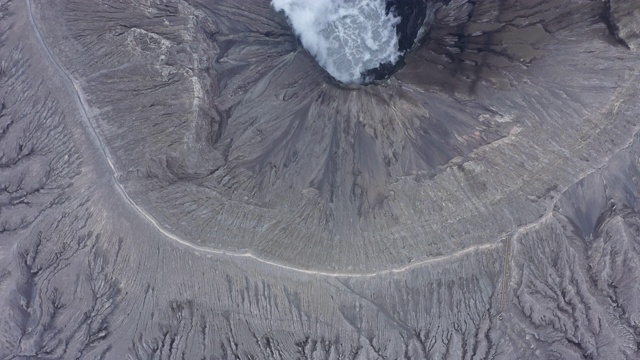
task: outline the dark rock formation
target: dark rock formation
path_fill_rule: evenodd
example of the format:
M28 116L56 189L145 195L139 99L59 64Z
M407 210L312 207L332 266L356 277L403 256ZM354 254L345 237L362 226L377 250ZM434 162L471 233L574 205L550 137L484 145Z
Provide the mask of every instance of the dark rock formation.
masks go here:
M640 7L636 1L612 0L607 0L604 17L606 22L610 28L610 30L621 43L633 50L638 50L640 47L640 27L637 22L638 17L640 17Z
M430 25L428 19L435 9L441 3L429 0L386 0L386 9L387 13L392 13L401 19L400 23L396 27L397 36L398 36L399 49L403 54L396 63L383 63L377 68L368 70L363 74L363 78L368 82L373 82L387 79L405 65L405 58L408 52L420 43L419 35L424 35L428 30Z
M421 30L427 31L429 26L426 22L427 18L432 12L437 5L442 5L442 3L429 0L386 0L386 7L387 13L391 12L402 20L396 27L399 43L399 50L403 52L411 50L415 45Z

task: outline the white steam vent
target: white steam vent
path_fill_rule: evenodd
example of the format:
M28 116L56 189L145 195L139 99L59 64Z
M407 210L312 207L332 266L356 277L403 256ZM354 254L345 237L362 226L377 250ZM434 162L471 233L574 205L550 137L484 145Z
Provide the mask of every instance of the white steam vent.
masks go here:
M386 4L385 0L272 0L273 7L278 11L284 11L304 47L315 57L318 62L329 74L342 83L361 83L366 80L363 75L368 70L374 69L385 63L395 64L401 56L395 27L401 20L392 13L386 14L385 8Z

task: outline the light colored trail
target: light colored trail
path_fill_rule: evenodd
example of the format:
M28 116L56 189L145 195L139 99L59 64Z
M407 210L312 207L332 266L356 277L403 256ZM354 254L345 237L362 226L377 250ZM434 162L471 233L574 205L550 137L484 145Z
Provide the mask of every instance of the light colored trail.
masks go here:
M63 78L73 89L81 116L88 128L90 135L106 160L112 172L113 183L115 188L128 205L146 221L151 224L154 228L166 237L182 245L206 254L213 254L252 259L276 267L305 274L334 277L371 277L380 275L400 273L423 266L456 259L474 253L499 247L502 244L498 242L469 247L460 251L451 254L429 258L411 263L401 267L366 273L329 272L304 269L290 266L261 258L248 252L241 253L209 248L192 244L167 230L145 210L133 201L117 179L118 172L114 165L109 151L102 141L88 112L89 107L83 92L78 82L63 68L46 43L36 23L33 14L32 0L27 0L28 11L31 24L37 38L44 50L50 61Z
M28 8L29 18L35 34L51 63L74 93L81 117L87 128L93 141L104 157L110 169L114 186L123 199L137 214L151 225L159 232L169 239L184 246L202 253L220 255L250 259L282 269L312 275L332 277L372 277L382 275L391 275L408 271L417 268L443 262L452 261L472 254L494 249L502 246L503 242L497 241L469 247L453 253L424 259L399 267L372 272L332 272L299 268L261 258L248 252L243 253L228 251L195 245L183 239L167 230L145 210L133 201L117 178L119 173L115 167L108 149L100 137L92 118L88 112L89 106L80 85L61 65L44 40L33 16L32 0L27 0L26 3ZM542 218L504 234L510 237L515 237L525 231L539 225L548 219L551 214L547 212ZM511 262L508 252L512 251L513 244L507 244L507 262ZM504 300L505 284L503 284L503 297L502 301L504 307Z
M380 275L391 275L408 271L420 267L458 259L468 255L501 247L503 242L497 241L469 247L453 253L424 259L399 267L366 273L346 272L332 272L299 268L261 258L248 252L242 253L228 251L195 245L183 239L167 230L145 210L136 204L118 181L117 177L119 173L115 167L108 149L104 144L88 111L89 107L80 85L61 65L44 40L33 16L32 0L26 1L30 23L39 42L53 66L59 73L68 86L72 87L80 113L82 119L88 129L89 135L102 154L110 168L114 186L125 202L140 216L158 231L168 238L182 245L202 253L252 259L279 268L305 274L332 277L372 277ZM523 225L496 238L501 239L508 238L505 248L505 265L501 300L503 311L506 301L507 281L511 259L511 254L514 246L512 242L525 232L542 224L551 217L556 201L552 201L543 217L533 222ZM616 112L630 86L637 77L640 69L635 69L628 74L628 83L618 89L605 109ZM582 175L578 181L604 166L608 161L610 157L603 160L601 165ZM630 141L612 154L631 146L640 127L637 127ZM602 116L604 112L597 115Z

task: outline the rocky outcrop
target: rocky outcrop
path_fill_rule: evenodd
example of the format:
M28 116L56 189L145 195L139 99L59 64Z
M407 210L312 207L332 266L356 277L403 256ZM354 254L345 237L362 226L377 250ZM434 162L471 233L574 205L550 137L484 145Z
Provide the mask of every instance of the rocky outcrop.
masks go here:
M634 51L640 49L640 7L636 1L612 0L607 0L608 14L608 20L612 30L619 41Z

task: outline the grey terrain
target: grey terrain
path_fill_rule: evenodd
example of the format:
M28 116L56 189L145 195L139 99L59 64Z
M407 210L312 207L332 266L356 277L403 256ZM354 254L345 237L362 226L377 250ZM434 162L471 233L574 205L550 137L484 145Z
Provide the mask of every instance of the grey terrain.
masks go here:
M385 82L350 88L338 86L300 45L282 13L275 12L267 0L0 0L0 359L640 359L640 0L435 0L431 28L423 44L406 56L406 65Z

